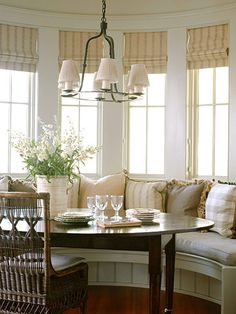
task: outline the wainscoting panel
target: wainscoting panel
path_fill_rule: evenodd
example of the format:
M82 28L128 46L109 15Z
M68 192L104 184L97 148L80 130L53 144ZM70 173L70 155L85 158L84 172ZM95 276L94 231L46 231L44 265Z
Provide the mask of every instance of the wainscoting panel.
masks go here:
M89 285L112 286L120 286L148 288L149 279L148 270L148 254L145 252L133 252L105 250L75 249L69 249L58 248L58 250L64 254L77 254L86 258L89 266ZM177 254L176 259L176 264L174 288L176 292L182 293L206 299L221 304L221 272L219 268L207 260L196 260L195 257L185 254ZM162 289L165 289L165 265L163 267L162 284ZM207 276L208 271L212 277ZM163 264L164 265L164 254L163 256Z

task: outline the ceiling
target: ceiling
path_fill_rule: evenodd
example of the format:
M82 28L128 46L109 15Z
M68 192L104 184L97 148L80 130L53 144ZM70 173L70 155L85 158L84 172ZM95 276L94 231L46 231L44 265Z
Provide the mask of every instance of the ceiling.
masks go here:
M209 8L235 3L236 0L165 0L107 0L106 3L108 15L118 15L116 16L129 15L169 13L180 12L205 8ZM0 5L25 9L37 10L42 11L58 13L78 14L87 15L101 15L101 0L19 0L0 0Z

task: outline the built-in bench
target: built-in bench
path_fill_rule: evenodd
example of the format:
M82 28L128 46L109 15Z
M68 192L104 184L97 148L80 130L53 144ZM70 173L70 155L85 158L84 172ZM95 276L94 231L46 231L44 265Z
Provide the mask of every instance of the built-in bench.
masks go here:
M176 235L175 291L206 299L221 304L221 314L234 314L236 310L236 241L235 237L236 215L236 185L210 182L206 180L183 181L169 180L150 182L133 180L122 173L102 178L98 180L93 180L81 175L80 184L76 182L70 190L68 201L68 207L86 208L86 199L88 195L103 194L117 195L124 194L124 208L120 211L124 214L126 208L156 208L166 212L196 216L213 220L215 224L211 231L205 233L195 232L180 234ZM140 287L148 288L148 255L144 252L123 251L78 249L70 249L67 254L78 252L78 255L83 256L87 259L89 266L89 285L110 285ZM19 181L10 180L8 188L12 191L23 190L29 191L29 185ZM163 271L163 288L165 279ZM112 213L110 208L107 213Z

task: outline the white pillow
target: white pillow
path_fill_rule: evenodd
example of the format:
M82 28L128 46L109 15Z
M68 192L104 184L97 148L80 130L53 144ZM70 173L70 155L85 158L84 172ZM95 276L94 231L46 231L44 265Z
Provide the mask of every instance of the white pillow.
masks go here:
M9 190L9 184L10 178L7 176L3 176L5 177L1 177L0 180L0 191L5 192Z
M126 209L133 208L153 208L158 209L162 211L164 211L163 201L163 196L161 192L165 191L166 185L166 181L156 181L152 182L142 181L136 181L131 179L127 179L125 196L126 194L126 200L125 205Z
M212 230L222 235L227 237L233 235L232 229L236 226L236 186L227 184L215 184L211 189L207 198L206 202L205 215L206 219L212 220L215 224Z
M109 175L96 180L94 180L85 176L81 174L80 177L80 184L78 200L78 207L81 208L86 208L87 206L87 196L104 195L124 195L125 187L125 183L126 177L124 173L121 173L117 174ZM114 213L109 202L106 212L107 215L113 215ZM123 208L120 211L120 215L122 214Z

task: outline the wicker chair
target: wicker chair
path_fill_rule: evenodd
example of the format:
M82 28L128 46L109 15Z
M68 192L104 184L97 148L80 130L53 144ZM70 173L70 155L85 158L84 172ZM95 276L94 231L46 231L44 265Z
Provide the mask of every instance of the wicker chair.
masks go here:
M78 313L85 313L86 309L88 278L88 269L87 264L82 258L67 256L51 253L50 240L49 197L49 193L6 192L0 194L0 306L0 314L11 313L37 314L54 313L58 314L70 308L78 308Z

